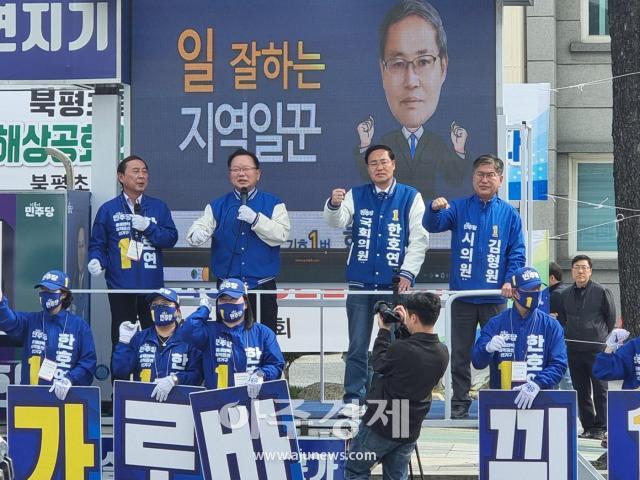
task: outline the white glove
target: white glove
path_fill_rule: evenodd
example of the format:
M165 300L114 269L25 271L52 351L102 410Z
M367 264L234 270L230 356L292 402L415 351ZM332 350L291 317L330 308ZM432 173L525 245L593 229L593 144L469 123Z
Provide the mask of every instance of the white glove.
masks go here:
M192 231L190 238L191 239L191 243L196 246L199 246L206 242L210 237L210 235L205 231L201 229L196 229Z
M120 324L119 329L119 342L126 344L129 344L132 338L135 334L138 329L138 323L135 324L129 321L125 321Z
M486 346L486 351L489 353L499 352L506 347L506 341L503 337L499 335L495 335Z
M622 328L618 328L613 330L608 336L606 340L606 344L611 350L615 351L629 336L630 332Z
M538 384L531 380L529 380L524 384L513 388L514 391L520 391L513 403L520 409L526 409L530 408L533 402L540 390L540 388Z
M212 310L210 301L210 297L204 292L200 292L199 297L199 305L205 307L210 311Z
M242 205L239 207L237 219L248 223L252 225L257 216L257 213L249 207L245 205Z
M131 218L131 224L134 229L142 232L146 230L149 226L151 222L150 218L135 214Z
M103 269L98 259L93 259L91 260L90 260L87 266L89 272L92 276L96 276L102 273Z
M156 385L151 395L151 397L156 399L159 402L165 402L168 396L175 384L171 376L167 376L156 380Z
M247 382L247 386L248 396L251 398L256 398L260 391L262 384L264 381L264 374L261 370L257 370L252 373Z
M59 400L64 401L68 393L68 392L72 385L71 381L68 378L64 377L61 379L56 379L51 386L49 392L54 392L55 395Z

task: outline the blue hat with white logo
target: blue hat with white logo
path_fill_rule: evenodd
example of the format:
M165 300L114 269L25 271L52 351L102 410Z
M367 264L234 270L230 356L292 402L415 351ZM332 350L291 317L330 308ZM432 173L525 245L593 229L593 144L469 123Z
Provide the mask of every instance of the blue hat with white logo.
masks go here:
M512 287L521 290L531 290L542 285L543 283L540 276L538 271L532 267L526 266L517 270L514 274L511 279L511 283Z
M226 295L231 297L235 299L239 298L246 293L246 288L244 283L242 280L234 278L230 278L225 280L220 284L216 298Z
M59 290L57 289L70 290L70 282L69 278L65 272L58 270L51 270L44 274L44 275L39 283L34 286L34 288L38 288L43 287L50 290Z
M146 296L147 303L152 303L154 299L159 296L164 298L169 301L174 302L178 307L180 303L179 298L177 294L174 290L167 288L160 288L160 289Z

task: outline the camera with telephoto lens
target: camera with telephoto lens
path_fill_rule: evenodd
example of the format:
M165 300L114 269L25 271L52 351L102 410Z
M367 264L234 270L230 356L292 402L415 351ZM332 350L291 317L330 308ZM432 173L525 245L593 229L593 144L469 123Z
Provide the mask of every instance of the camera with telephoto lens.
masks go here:
M394 271L394 275L392 279L392 289L393 295L391 305L388 301L380 300L375 303L373 307L373 314L380 314L384 323L402 323L402 318L400 314L393 309L399 304L399 286L400 278L396 271Z

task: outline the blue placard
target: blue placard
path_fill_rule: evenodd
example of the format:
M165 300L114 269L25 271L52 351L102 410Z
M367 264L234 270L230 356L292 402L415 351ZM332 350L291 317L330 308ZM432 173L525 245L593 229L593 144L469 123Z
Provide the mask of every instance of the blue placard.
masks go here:
M518 392L510 391L481 390L479 394L479 410L480 480L502 480L512 478L520 480L577 480L577 470L576 391L541 391L535 399L530 409L522 410L516 408L514 402Z
M47 386L30 386L10 385L8 389L8 402L7 415L9 454L14 463L16 479L45 478L53 480L101 480L101 452L100 389L96 387L71 387L64 402L57 399Z
M219 479L264 480L272 479L287 480L302 480L303 476L294 421L291 410L288 388L285 379L263 383L258 399L249 399L246 387L237 387L190 394L204 478L208 480Z
M625 390L621 391L608 391L608 480L635 480L640 478L640 462L639 458L640 440L640 391L634 391Z
M150 397L155 385L151 383L116 381L114 385L114 477L119 479L136 480L147 480L151 478L164 478L174 480L193 480L202 479L188 394L204 389L200 387L178 386L173 388L166 402L160 403Z
M122 77L122 42L119 35L127 19L122 17L128 10L122 4L128 5L128 0L69 0L53 1L21 0L0 3L0 64L12 67L0 69L0 80L17 83L21 81L58 83L68 81L84 81L94 83L112 83L128 80ZM129 52L124 48L125 55Z
M346 440L337 438L322 438L300 437L298 441L303 467L303 472L305 480L344 480L344 467L346 456Z

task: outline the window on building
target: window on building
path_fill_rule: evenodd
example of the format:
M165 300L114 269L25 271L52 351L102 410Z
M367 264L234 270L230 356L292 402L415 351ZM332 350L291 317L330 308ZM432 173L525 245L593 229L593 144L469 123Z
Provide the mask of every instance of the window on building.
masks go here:
M609 32L608 6L609 0L582 0L582 20L583 40L587 41L596 42L600 41L605 42L610 41Z
M572 197L576 200L571 223L571 230L575 233L571 239L573 253L586 253L598 258L611 258L616 256L617 244L616 211L612 208L615 204L615 198L613 176L613 164L611 158L577 158L574 163L574 185Z

